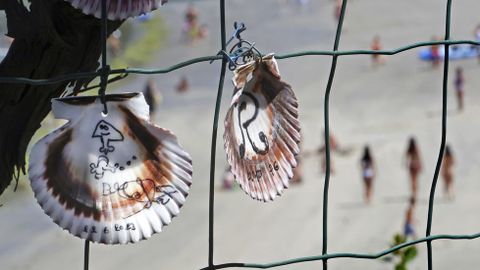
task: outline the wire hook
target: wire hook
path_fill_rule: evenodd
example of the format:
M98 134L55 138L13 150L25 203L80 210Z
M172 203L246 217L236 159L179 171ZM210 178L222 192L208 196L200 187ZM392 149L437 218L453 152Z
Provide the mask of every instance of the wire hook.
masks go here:
M228 68L232 71L236 69L239 66L247 63L253 61L261 60L262 54L254 47L255 43L252 43L246 40L241 37L241 33L245 31L247 26L242 22L234 22L234 31L232 35L226 44L228 46L235 39L239 39L231 48L228 53L222 50L216 55L223 55L225 59L229 62ZM210 63L214 62L212 60Z
M235 20L234 25L234 29L235 29L232 35L228 41L227 41L226 45L228 46L235 38L239 40L243 40L242 39L240 35L242 32L246 30L246 27L244 23L242 22L236 22Z

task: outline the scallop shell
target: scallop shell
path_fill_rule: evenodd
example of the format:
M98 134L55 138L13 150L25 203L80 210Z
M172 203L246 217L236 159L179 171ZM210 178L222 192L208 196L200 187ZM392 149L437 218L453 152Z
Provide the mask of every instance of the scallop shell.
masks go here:
M297 165L296 156L299 152L300 132L297 109L298 105L297 100L290 85L280 80L277 64L273 55L267 55L261 61L251 62L238 68L234 73L235 94L225 120L225 128L224 139L228 162L237 181L245 192L253 198L264 202L273 200L277 195L281 195L284 189L289 187L289 181L293 176L293 168ZM247 80L251 73L251 79Z
M122 20L131 17L138 16L145 13L150 12L158 8L158 4L159 0L106 0L107 14L107 18L110 20ZM92 15L98 18L101 18L101 12L102 0L64 0L71 4L75 8L82 10L83 13L87 15ZM168 1L166 0L161 0L162 5Z
M141 93L106 95L108 115L102 114L103 106L98 96L62 98L52 100L52 110L55 117L70 120L66 124L44 137L35 144L30 154L29 175L36 199L45 212L61 227L80 238L107 244L137 242L161 231L164 225L168 225L177 214L184 203L189 192L192 173L191 158L178 143L176 138L170 131L157 127L149 122L148 106Z

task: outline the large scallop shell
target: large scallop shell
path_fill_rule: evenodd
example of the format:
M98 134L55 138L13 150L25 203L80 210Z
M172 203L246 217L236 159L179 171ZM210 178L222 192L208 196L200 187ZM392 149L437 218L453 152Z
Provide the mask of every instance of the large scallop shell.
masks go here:
M266 202L274 199L277 195L281 195L284 189L289 187L289 181L293 176L292 168L297 165L296 156L299 152L300 132L297 108L297 100L290 85L280 80L277 64L273 55L267 55L261 61L251 62L238 68L234 74L235 93L226 117L224 139L227 159L238 182L243 190L254 199ZM251 73L251 79L247 80Z
M108 115L102 114L103 106L98 96L91 96L53 99L52 110L56 118L69 119L68 123L38 141L31 151L29 162L29 175L32 187L38 202L46 213L61 227L78 237L100 243L111 244L137 242L161 231L163 226L169 224L172 218L178 214L188 195L192 172L191 159L178 143L176 138L170 131L157 127L149 122L148 106L141 93L115 94L106 96Z
M131 17L137 16L145 13L150 12L158 8L158 3L160 0L106 0L107 14L107 18L110 20L122 20ZM98 18L101 18L101 12L102 0L64 0L71 4L75 8L82 10L83 13L87 15L92 15ZM161 0L161 5L162 4L166 3L168 0Z

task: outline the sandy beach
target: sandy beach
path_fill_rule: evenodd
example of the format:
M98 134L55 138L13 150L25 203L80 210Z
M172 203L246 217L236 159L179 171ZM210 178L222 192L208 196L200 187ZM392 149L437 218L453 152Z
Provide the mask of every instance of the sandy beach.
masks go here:
M385 65L373 66L370 55L340 56L331 95L331 129L341 147L351 150L346 154L332 153L336 173L331 176L328 225L328 253L348 252L377 253L389 247L394 234L402 232L410 192L408 175L404 160L408 137L413 136L417 138L424 167L419 179L419 191L414 224L418 238L425 236L429 194L440 145L441 133L441 100L443 65L434 70L428 62L419 61L417 49L386 57ZM200 63L166 74L152 76L162 93L163 99L154 118L155 123L174 132L185 149L191 154L194 168L193 184L187 201L180 213L163 232L135 245L111 246L96 244L91 245L90 269L114 270L125 269L198 269L207 266L208 242L208 196L210 149L213 115L221 62ZM304 178L302 184L292 186L273 202L263 203L252 200L237 187L232 191L221 191L221 179L226 162L223 146L223 122L232 94L231 72L227 72L222 102L217 144L215 210L215 263L237 262L264 263L305 256L320 255L322 250L322 200L324 176L321 171L319 155L311 155L303 159ZM437 187L432 234L472 234L480 232L480 150L480 127L477 122L480 109L479 75L480 67L479 59L451 60L448 87L448 141L455 157L455 200L447 200L443 193L443 183L441 177ZM83 241L62 230L45 215L36 201L25 176L16 194L12 192L13 186L0 199L0 269L12 270L65 269L83 269ZM303 7L289 0L228 0L227 5L227 29L231 34L233 21L242 21L248 26L242 37L254 42L261 52L281 54L306 50L332 50L335 32L334 1L310 1ZM380 35L384 49L390 50L412 43L430 40L433 35L444 36L445 1L396 1L352 0L348 6L339 50L368 49L374 36ZM278 61L282 79L291 84L298 98L304 150L312 152L323 144L323 102L331 61L330 56L305 56ZM155 12L162 16L168 28L168 39L148 67L166 67L191 58L216 54L219 49L218 1L195 1L200 21L209 26L209 37L190 46L181 42L180 31L187 2L173 0ZM459 269L475 269L479 266L480 239L468 241L436 241L433 245L433 265L436 270ZM452 39L473 39L473 32L478 22L479 1L465 0L452 3ZM363 200L363 188L359 161L365 144L370 145L377 168L372 204L366 205ZM365 269L370 270L394 269L394 265L383 260L333 259L329 261L329 270ZM453 84L454 69L461 66L465 71L465 108L461 113L457 109ZM109 91L142 91L147 75L130 75L130 80L120 88L113 85ZM427 268L426 244L419 244L417 256L407 269L418 270ZM175 86L183 75L187 76L191 90L182 94L175 93ZM276 269L320 269L319 261L285 266Z

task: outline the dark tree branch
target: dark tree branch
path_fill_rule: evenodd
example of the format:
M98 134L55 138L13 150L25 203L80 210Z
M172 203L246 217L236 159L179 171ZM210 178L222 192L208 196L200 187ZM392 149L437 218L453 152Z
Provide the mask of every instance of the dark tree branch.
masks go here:
M8 33L14 40L7 55L0 64L0 77L26 77L36 79L48 78L75 72L85 72L97 70L101 52L100 33L100 20L83 14L62 0L31 0L30 12L16 0L0 0L0 8L5 10L7 17ZM20 170L25 174L25 155L28 143L51 108L50 100L61 95L70 81L56 84L40 86L0 83L0 195L10 183L14 174L18 175ZM123 21L108 21L108 35L119 27ZM78 90L92 79L75 81L75 90Z

